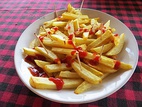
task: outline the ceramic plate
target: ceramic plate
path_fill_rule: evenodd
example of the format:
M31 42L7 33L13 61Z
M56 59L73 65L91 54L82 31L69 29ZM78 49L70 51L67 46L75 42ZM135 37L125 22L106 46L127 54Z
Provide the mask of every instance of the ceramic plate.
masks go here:
M34 22L29 26L25 30L20 37L17 43L15 50L15 54L14 58L15 62L15 66L18 74L23 83L33 92L38 95L46 99L57 102L69 104L76 104L87 103L99 100L104 98L112 94L121 88L130 78L134 72L135 69L138 61L138 46L135 38L131 31L130 31L128 27L127 27L120 21L112 16L102 12L96 10L86 9L82 9L82 13L85 14L86 14L90 17L99 17L103 23L108 22L106 21L111 20L111 27L116 29L116 33L121 34L121 33L125 33L126 36L125 45L122 51L119 55L118 58L119 60L127 63L132 65L133 67L132 69L125 72L120 72L122 71L113 74L105 78L102 83L98 85L93 87L94 88L83 93L78 95L74 94L74 90L59 90L61 91L53 90L45 90L35 89L31 87L29 83L29 79L31 75L28 69L26 68L30 65L24 61L24 56L22 50L23 47L28 47L30 42L35 38L33 35L34 33L38 31L39 26L43 24L44 21L50 20L54 18L54 13L51 13L44 16L40 18ZM60 14L66 10L60 10L62 11L58 11L58 15L62 15Z

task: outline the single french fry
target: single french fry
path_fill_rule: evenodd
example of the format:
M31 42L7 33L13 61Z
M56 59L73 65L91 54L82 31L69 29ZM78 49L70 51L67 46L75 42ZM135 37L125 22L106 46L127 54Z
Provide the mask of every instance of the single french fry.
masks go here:
M34 60L37 66L42 67L40 68L44 68L44 66L50 64L50 62L48 62L40 60Z
M73 68L67 66L67 64L66 63L63 63L59 64L55 64L45 65L44 67L44 71L48 73L61 72L59 71L70 70Z
M74 26L73 21L69 21L66 25L65 29L68 31L68 35L72 34L74 31Z
M70 2L67 7L67 11L70 12L74 9L71 5Z
M61 36L66 40L68 39L68 36L63 33L59 30L58 30L54 33Z
M39 30L39 34L42 32L46 32L44 28L41 26L40 26Z
M43 38L43 43L45 46L54 47L68 48L73 48L75 47L67 42L63 43L64 42L60 42L60 43L54 40L44 39Z
M91 19L90 22L91 25L97 24L98 23L97 20L93 19Z
M76 55L77 50L73 49L59 48L53 47L51 50L56 53L62 54L71 55L71 56ZM85 51L86 49L86 45L84 44L77 46L79 47L83 50Z
M40 32L40 34L38 35L42 36L46 36L48 34L45 32Z
M119 52L120 54L120 52L122 49L125 41L125 37L124 33L120 35L120 38L118 44L114 46L111 50L106 53L106 55L110 56L115 55L117 55Z
M92 84L86 81L83 82L75 89L74 93L76 94L80 94L88 90L94 86L94 84Z
M76 72L66 71L61 71L59 75L59 77L64 78L71 78L69 79L74 78L81 78Z
M62 35L52 34L51 36L53 40L54 40L60 43L64 44L66 40Z
M120 69L128 70L132 69L132 65L122 62L120 62Z
M72 64L72 68L76 71L79 76L90 83L95 84L99 84L101 82L101 78L100 78L89 71L82 66L80 68L80 66L75 60Z
M37 77L35 77L31 76L29 81L31 86L37 89L57 89L56 84L49 80L49 78ZM63 79L64 84L63 85L63 89L74 89L75 88L82 83L83 80L81 79Z
M68 23L66 22L60 21L56 21L52 23L52 26L63 27Z
M86 44L87 45L94 41L96 39L87 39L85 42L84 39L79 37L75 37L75 42L77 46L82 44Z
M76 19L73 21L74 29L75 31L79 29L80 28L79 25L78 19Z
M67 12L65 12L62 14L63 18L70 20L73 20L78 18L83 19L88 19L89 18L88 15L79 15Z
M53 22L57 21L57 18L54 19L49 21L44 22L44 25L42 25L46 28L52 27Z
M51 51L52 50L46 49L46 50L42 47L35 47L35 51L36 50L40 53L47 58L49 58L53 61L57 63L60 63L60 60L57 59L59 59L56 54Z
M73 14L81 15L82 14L80 10L78 9L76 9L69 3L67 7L67 11L70 13L75 13Z
M94 34L98 36L96 37L100 37L103 33L100 29Z
M87 49L87 45L86 44L82 44L82 45L77 46L81 48L81 49L85 51Z
M24 46L23 50L26 55L34 56L39 55L43 55L41 53L34 49L29 48L25 48Z
M102 53L106 53L108 51L114 46L114 44L110 42L110 43L104 45L103 50L102 50L102 46L97 47L95 48L91 48L90 51L93 52L101 53L101 50L102 52Z
M96 65L92 65L88 62L87 62L89 66L94 68L104 73L113 73L117 71L117 70L107 66L100 63Z
M33 48L37 46L40 46L40 44L38 40L37 39L33 39L35 40L32 40L31 44L30 42L29 48Z
M93 68L86 64L82 62L81 65L89 71L96 75L100 77L103 76L103 73Z
M90 89L95 85L93 84L92 84L86 81L84 81L75 89L74 93L76 94L80 94ZM109 74L105 74L100 78L103 79Z
M110 20L108 20L104 25L104 28L105 26L107 30L108 29L110 28Z
M71 53L75 50L73 49L60 48L53 47L51 50L56 53L64 54L69 55L74 55L74 52L73 54Z
M88 18L87 20L87 16L85 19L84 15L81 19L80 16L78 20L79 24L88 24L90 20ZM84 18L83 19L83 17L84 17Z
M94 47L96 47L100 45L102 44L100 43L102 43L106 40L112 36L112 34L110 30L107 30L104 34L91 43L88 45L87 49L89 50Z

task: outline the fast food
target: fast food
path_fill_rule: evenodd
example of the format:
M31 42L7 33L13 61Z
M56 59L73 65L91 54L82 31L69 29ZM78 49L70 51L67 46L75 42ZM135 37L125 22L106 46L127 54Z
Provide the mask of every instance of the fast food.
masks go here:
M33 40L29 46L33 48L28 48L24 47L23 49L26 56L26 59L31 58L33 65L42 69L45 74L40 76L39 74L37 77L31 75L30 83L32 87L40 89L54 89L70 88L74 88L77 95L87 90L91 86L99 84L103 82L103 78L106 74L111 76L111 73L117 72L120 69L128 70L132 68L132 65L117 60L117 56L121 51L123 47L125 40L124 34L119 35L114 33L115 29L110 27L110 20L105 23L100 23L98 18L91 18L87 15L83 15L80 10L74 8L69 4L66 11L61 16L49 21L44 22L43 25L39 27L39 33L35 36L37 36L36 40ZM58 81L62 81L62 88L57 88L58 84L59 86ZM72 79L69 75L76 75ZM87 84L84 89L84 84ZM75 82L78 84L73 85ZM68 86L66 87L67 82ZM37 70L39 73L41 72Z

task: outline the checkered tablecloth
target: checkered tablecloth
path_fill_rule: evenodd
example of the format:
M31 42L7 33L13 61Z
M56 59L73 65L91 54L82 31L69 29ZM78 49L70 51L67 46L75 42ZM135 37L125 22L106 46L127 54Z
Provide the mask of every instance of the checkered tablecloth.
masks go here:
M67 4L71 3L74 7L79 8L82 0L0 0L0 107L19 107L23 106L26 107L32 107L30 106L37 107L142 107L142 1L140 0L122 1L118 0L85 0L83 7L86 8L96 9L109 14L119 19L131 30L135 37L137 41L139 48L139 60L138 64L134 73L128 82L119 90L113 94L108 97L98 101L90 103L84 104L79 104L71 105L58 103L47 100L35 94L28 89L21 81L16 72L14 62L14 50L19 37L24 30L33 22L42 16L49 13L54 11L54 2L57 10L66 8Z

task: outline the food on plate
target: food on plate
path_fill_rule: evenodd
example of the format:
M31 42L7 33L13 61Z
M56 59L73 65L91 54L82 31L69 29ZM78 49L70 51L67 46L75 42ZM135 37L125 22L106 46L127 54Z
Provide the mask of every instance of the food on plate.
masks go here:
M99 18L92 18L85 14L82 14L80 10L75 8L70 4L68 4L67 9L62 15L51 20L46 21L39 27L38 34L32 33L37 37L31 42L29 47L24 47L23 52L25 55L25 61L32 65L28 68L32 75L31 76L29 82L32 87L38 89L55 89L59 90L64 89L75 89L74 94L80 94L86 91L91 88L95 85L101 84L106 76L116 72L120 72L120 70L126 71L132 68L131 65L121 61L116 58L124 47L125 41L125 33L119 34L115 33L116 28L111 28L110 23L111 25L111 19L104 23L101 22Z

